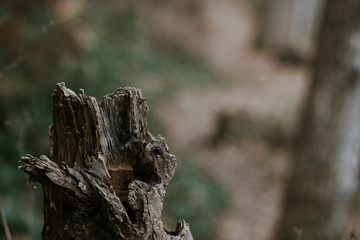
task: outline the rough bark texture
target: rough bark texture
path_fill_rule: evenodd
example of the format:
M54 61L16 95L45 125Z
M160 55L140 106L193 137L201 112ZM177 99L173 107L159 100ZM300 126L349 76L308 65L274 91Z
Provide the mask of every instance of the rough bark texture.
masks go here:
M360 13L360 0L328 0L322 28L318 44L318 52L314 65L314 77L305 108L301 132L295 144L293 172L289 180L284 211L276 239L284 240L295 239L307 240L312 239L320 239L333 240L345 239L352 224L349 224L351 207L354 194L358 185L356 165L359 158L360 148ZM296 239L296 232L300 235Z
M106 96L98 103L94 97L86 96L82 89L78 96L61 82L53 93L53 125L49 127L50 143L51 148L50 159L43 155L39 158L28 155L20 159L22 164L19 168L43 185L44 193L44 211L45 221L42 234L44 240L63 239L177 239L189 240L193 239L186 221L179 221L175 232L169 232L164 229L161 219L161 214L165 192L165 187L173 176L176 166L175 156L171 154L165 141L161 136L153 137L148 130L146 119L148 107L139 89L127 87L118 89L113 93Z

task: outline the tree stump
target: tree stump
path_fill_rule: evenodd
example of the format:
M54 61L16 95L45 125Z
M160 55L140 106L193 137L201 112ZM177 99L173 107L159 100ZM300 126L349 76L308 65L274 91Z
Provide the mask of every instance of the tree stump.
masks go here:
M42 234L43 239L47 240L60 239L140 239L193 240L188 224L183 220L177 223L176 231L172 232L165 230L161 218L166 186L173 176L177 163L174 155L172 155L165 141L161 136L153 137L147 128L146 118L148 111L148 107L140 89L128 87L117 89L114 93L107 95L98 103L94 97L85 95L82 89L78 95L66 87L64 83L59 83L53 94L53 125L49 126L50 146L50 159L43 155L38 158L29 155L22 157L20 169L29 175L31 179L41 183L44 191L44 213L45 221Z

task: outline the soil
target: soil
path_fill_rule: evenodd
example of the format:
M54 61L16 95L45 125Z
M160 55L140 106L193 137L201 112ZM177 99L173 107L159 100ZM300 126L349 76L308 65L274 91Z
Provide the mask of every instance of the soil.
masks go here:
M293 66L276 61L273 55L267 52L255 50L252 46L256 35L257 24L256 19L244 1L234 0L209 0L201 1L201 14L196 18L183 18L174 14L161 14L162 10L168 13L170 9L158 8L153 18L158 28L158 32L171 41L175 41L207 59L212 66L227 75L231 79L220 87L208 84L202 88L184 89L178 91L172 102L164 103L161 112L163 123L167 130L166 135L170 142L176 142L178 147L194 153L204 166L208 168L231 193L230 205L224 214L218 239L223 240L253 239L262 240L270 240L274 231L281 210L284 185L288 171L289 151L286 146L276 148L268 146L265 142L253 140L245 140L222 143L216 147L210 147L206 144L216 128L216 120L220 112L236 112L241 111L266 121L270 119L278 122L292 132L296 126L296 122L309 78L308 69L304 66ZM169 24L175 17L179 26L175 29Z

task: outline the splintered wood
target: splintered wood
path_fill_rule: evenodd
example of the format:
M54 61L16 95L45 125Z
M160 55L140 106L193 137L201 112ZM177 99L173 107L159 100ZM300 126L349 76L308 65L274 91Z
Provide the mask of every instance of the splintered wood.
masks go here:
M176 230L172 232L165 230L161 218L165 188L173 176L176 166L175 156L171 154L165 140L161 136L153 137L147 128L146 118L148 111L148 107L140 89L128 87L117 89L114 93L107 95L98 103L94 97L85 95L82 89L78 95L66 87L64 83L59 83L53 94L53 125L49 127L50 143L50 159L43 155L38 158L30 155L22 157L20 169L25 172L34 180L38 181L43 185L44 195L44 213L45 221L42 235L44 239L139 239L193 240L188 224L183 220L178 223Z

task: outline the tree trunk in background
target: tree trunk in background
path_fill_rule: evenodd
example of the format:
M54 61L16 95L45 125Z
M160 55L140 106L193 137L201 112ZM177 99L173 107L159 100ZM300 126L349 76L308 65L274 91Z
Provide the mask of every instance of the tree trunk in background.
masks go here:
M63 84L59 84L53 95L53 124L49 129L51 150L50 155L51 161L45 155L38 158L28 155L21 159L21 169L43 185L44 193L44 209L45 221L43 231L43 240L62 239L134 239L193 240L187 223L180 221L175 232L169 232L164 229L161 219L161 214L165 192L165 187L173 176L176 166L175 156L171 154L165 140L159 136L154 138L147 129L146 119L148 107L139 89L131 88L120 88L113 93L106 96L98 103L94 97L86 96L83 90L77 95Z
M266 47L271 48L281 54L290 51L302 58L307 59L313 55L313 49L314 45L313 38L315 33L316 35L318 28L318 19L322 12L323 4L323 0L269 0L263 1L265 4L265 9L261 32L261 42Z
M358 185L356 165L358 161L360 150L360 0L330 0L326 2L325 13L318 43L318 52L315 59L313 80L305 107L301 131L294 145L294 155L293 170L288 183L283 214L278 230L276 239L284 240L297 239L296 234L302 240L321 240L344 239L351 227L349 223L353 197Z

